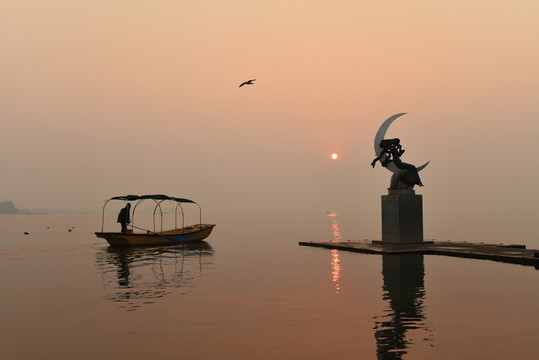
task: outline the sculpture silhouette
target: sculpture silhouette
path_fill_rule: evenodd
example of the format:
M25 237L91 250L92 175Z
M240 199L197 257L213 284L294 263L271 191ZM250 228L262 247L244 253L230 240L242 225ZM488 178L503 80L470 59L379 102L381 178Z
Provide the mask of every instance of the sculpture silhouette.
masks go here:
M419 176L417 168L414 165L403 162L400 158L405 151L400 144L400 139L396 138L394 139L387 139L381 140L379 145L382 149L381 154L372 161L371 166L374 167L377 161L380 161L383 167L388 167L390 163L394 164L396 168L392 175L389 190L412 190L415 185L423 186Z

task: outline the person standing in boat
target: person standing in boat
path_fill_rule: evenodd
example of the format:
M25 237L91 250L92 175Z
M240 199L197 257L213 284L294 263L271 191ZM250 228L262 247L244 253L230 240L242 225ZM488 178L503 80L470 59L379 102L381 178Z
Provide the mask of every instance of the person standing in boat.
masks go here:
M127 203L126 207L122 208L118 216L117 222L121 224L121 233L126 233L127 227L127 226L130 222L130 212L131 204Z

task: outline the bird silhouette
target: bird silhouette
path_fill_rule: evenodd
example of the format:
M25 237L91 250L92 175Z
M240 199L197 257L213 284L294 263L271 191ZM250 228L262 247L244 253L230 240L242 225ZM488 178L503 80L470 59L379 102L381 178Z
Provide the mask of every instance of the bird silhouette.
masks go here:
M68 229L68 232L72 232L72 229Z
M241 87L245 85L253 85L253 82L257 79L252 79L247 81L246 81L239 85L239 87Z
M29 235L29 233L28 232L24 232L24 235Z

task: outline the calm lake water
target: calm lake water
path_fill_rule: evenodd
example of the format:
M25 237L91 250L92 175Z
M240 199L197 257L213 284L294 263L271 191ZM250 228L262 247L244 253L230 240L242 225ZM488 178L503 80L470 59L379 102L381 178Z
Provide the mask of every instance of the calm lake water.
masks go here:
M206 215L204 221L218 224L208 241L198 245L128 249L112 248L92 233L101 229L101 216L0 215L0 359L427 359L539 359L539 271L529 267L486 261L436 256L385 256L361 254L298 246L298 242L357 239L380 239L380 220L377 214L245 215ZM480 216L431 216L425 216L425 237L441 240L526 244L530 248L539 248L535 217L502 215Z

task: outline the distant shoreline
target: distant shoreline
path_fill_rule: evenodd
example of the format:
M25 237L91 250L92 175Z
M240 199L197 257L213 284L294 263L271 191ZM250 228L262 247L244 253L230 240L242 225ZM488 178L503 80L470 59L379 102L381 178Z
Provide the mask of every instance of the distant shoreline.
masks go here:
M19 212L15 213L0 213L0 215L46 215L49 213L43 212Z

